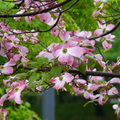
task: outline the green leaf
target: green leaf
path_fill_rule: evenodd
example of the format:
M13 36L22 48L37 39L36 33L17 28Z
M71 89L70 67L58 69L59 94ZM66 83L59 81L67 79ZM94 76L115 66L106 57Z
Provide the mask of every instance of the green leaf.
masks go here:
M96 7L99 7L102 3L103 2L99 1L96 3Z
M103 10L104 10L110 7L108 4L104 4L104 5L102 9Z
M35 81L36 80L40 79L40 73L33 73L29 78L29 83L31 83Z
M25 79L29 76L28 75L27 73L19 73L21 74L17 74L17 77L21 79Z
M103 67L96 61L95 66L97 71L103 71Z
M40 66L48 62L48 58L44 57L37 57L36 59L36 63L37 61L39 65Z
M37 62L32 62L28 64L32 65L31 66L35 68L39 66L39 63Z
M33 83L29 83L30 90L31 89L34 93L36 86L36 82L31 82Z
M61 66L62 70L62 71L67 72L69 71L69 68L65 66Z
M89 58L88 61L88 68L93 69L95 66L95 60L91 58Z
M79 71L84 74L85 74L86 70L86 64L83 62L82 61L79 67Z
M51 77L56 77L60 75L62 71L62 70L61 66L53 66L50 71Z

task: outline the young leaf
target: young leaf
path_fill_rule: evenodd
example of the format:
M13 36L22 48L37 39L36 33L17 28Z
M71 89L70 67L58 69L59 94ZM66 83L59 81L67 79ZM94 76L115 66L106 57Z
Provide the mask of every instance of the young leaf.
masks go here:
M95 66L97 71L103 71L103 67L97 62L96 61Z
M52 77L56 77L60 75L62 71L62 70L61 66L56 66L52 67L50 72L51 76Z
M29 83L31 83L35 81L36 80L40 79L40 74L38 73L34 73L30 76L29 81Z
M93 69L95 65L95 63L94 59L90 58L88 60L88 67L91 69Z
M21 79L25 79L29 76L28 75L27 73L19 73L21 74L17 74L17 77Z
M79 67L79 71L84 74L85 74L86 66L87 65L83 62L82 61Z

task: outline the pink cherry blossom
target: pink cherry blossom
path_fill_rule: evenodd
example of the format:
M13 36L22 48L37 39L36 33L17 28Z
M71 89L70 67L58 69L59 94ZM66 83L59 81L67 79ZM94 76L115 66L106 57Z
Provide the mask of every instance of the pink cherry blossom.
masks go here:
M107 101L108 100L108 96L105 94L104 94L100 95L100 97L98 98L98 102L100 105L104 105Z
M98 22L98 24L101 29L98 29L94 31L94 34L98 36L102 34L107 31L109 31L114 28L114 25L112 24L106 25L104 20L100 21L102 22ZM112 46L111 42L114 42L114 39L112 39L116 37L113 35L109 34L103 37L105 39L103 40L102 41L102 44L105 49L110 49ZM102 40L100 38L97 38L99 39L95 39L98 41Z
M58 36L58 35L60 31L59 32L59 27L58 26L54 27L51 31L51 35L55 36L54 37Z
M120 84L120 78L113 78L108 82L112 83L116 83Z
M8 96L9 95L5 94L0 98L0 106L3 106L4 102Z
M53 23L53 20L50 13L41 13L43 14L39 14L38 16L42 22L47 23L45 24L49 24L52 20Z
M119 108L118 104L115 104L112 106L115 111L115 114L119 115L120 111L120 106Z
M60 35L59 35L61 39L63 42L62 44L69 44L74 46L75 45L79 42L76 42L80 39L74 36L71 37L69 32L64 31L60 31Z
M48 58L49 61L53 59L54 57L52 53L46 51L42 51L35 57L39 57L43 56L47 58Z
M32 21L35 17L33 16L26 16L25 19L27 23L28 21L28 23Z
M62 48L56 50L54 54L54 55L57 59L58 56L58 61L61 63L66 63L70 65L74 62L74 57L78 57L78 58L82 56L85 52L85 49L81 47L76 47L78 46L74 47L68 47L65 46L61 47Z
M13 72L13 68L10 66L14 66L16 64L14 60L15 59L10 59L10 61L6 63L5 64L0 66L0 72L6 74L12 74Z
M5 31L9 31L10 27L9 29L9 26L5 25L5 23L4 22L0 22L0 30ZM0 34L1 34L1 33L0 32Z
M0 108L0 120L6 120L6 115L7 117L8 111L4 109L2 109Z
M103 81L103 77L99 76L90 76L89 79L92 83L94 81L96 83L100 82L98 81Z
M55 85L52 87L58 90L64 87L65 83L68 83L72 81L74 77L70 74L69 73L65 73L59 77L53 78L52 77L50 81Z
M92 17L97 18L99 16L105 15L104 14L104 13L100 11L95 11L92 13Z
M76 30L75 32L74 30L74 35L75 35L82 39L85 38L87 39L88 38L92 35L92 32L90 31L82 31L80 32Z
M19 81L17 82L13 82L10 87L11 90L8 92L8 96L7 100L11 99L15 98L14 99L17 104L20 104L24 101L21 100L21 92L25 89L27 85L26 85L25 81Z

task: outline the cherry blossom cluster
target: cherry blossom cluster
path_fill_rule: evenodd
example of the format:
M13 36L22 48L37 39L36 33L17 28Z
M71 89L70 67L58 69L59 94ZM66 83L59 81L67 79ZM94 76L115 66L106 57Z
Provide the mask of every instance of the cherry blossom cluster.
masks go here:
M47 67L52 66L52 67L57 66L63 66L69 69L79 70L83 74L85 74L85 71L100 71L107 72L105 71L114 72L119 72L118 67L116 67L120 65L120 62L112 63L109 68L106 60L105 62L101 53L93 54L96 49L96 43L101 43L104 49L111 49L114 41L115 36L110 33L101 37L94 39L89 39L93 36L99 36L111 30L115 27L113 24L107 24L105 20L99 20L98 25L99 29L97 29L93 32L89 31L77 31L79 30L71 31L67 31L64 25L67 24L60 15L59 17L59 13L56 13L54 8L53 13L48 13L50 12L40 14L33 16L26 16L25 19L26 22L30 22L34 19L38 19L42 22L46 23L49 26L53 26L59 18L58 24L53 27L50 32L52 36L61 38L61 43L53 43L47 47L47 51L40 51L36 57L36 58L43 57L48 58L48 63L46 63ZM30 42L34 44L39 43L39 41L37 37L38 33L33 30L29 31L16 30L12 30L9 26L2 22L0 22L0 55L8 60L5 64L0 64L0 75L5 74L10 76L7 80L3 80L3 84L8 88L6 92L0 99L0 105L2 106L4 105L4 101L12 99L18 104L22 104L21 95L22 91L23 91L29 87L29 80L27 76L23 79L16 75L12 75L14 72L14 67L16 67L18 63L22 63L23 67L29 67L30 61L27 57L29 52L29 49L20 43L25 43ZM97 101L99 105L104 105L108 101L111 96L115 96L119 93L118 89L113 84L120 84L120 78L112 78L111 80L107 81L104 80L104 77L98 76L90 76L86 79L81 78L78 74L69 73L69 70L63 70L59 76L55 77L51 76L48 82L50 86L57 90L63 89L61 90L70 91L66 87L67 84L75 95L82 94L84 98L89 99L92 101ZM52 6L57 2L42 2L30 0L25 0L24 6L20 6L20 11L15 14L20 14L28 12L35 12ZM96 19L100 15L104 15L101 9L102 9L105 3L103 0L100 5L96 7L99 9L93 12L92 16ZM5 120L8 111L0 108L0 119ZM118 104L113 105L113 109L115 109L115 112L118 116L120 111L119 104L120 98L118 98ZM38 80L35 80L36 85L35 89L39 91L43 91L44 86L40 85ZM22 17L14 17L15 21L20 20ZM98 2L102 0L94 0L95 7ZM22 1L16 1L17 4L21 4ZM34 72L38 72L39 68ZM57 61L57 64L54 62ZM61 8L57 9L58 10Z

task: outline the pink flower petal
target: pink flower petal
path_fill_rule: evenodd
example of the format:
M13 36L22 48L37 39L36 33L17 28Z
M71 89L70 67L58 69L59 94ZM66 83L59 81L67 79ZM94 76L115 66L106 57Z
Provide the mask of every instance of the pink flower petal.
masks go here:
M71 82L74 78L71 74L67 73L66 73L63 75L64 79L63 80L67 82Z
M6 99L8 95L6 94L4 95L0 98L0 105L3 106L3 104Z
M120 78L112 78L110 81L110 83L116 83L120 84Z
M98 29L94 31L94 34L97 36L102 34L103 32L103 30L102 29Z
M115 26L113 24L109 24L108 26L107 24L106 30L108 30L108 31L114 28Z
M21 93L20 89L19 91L15 93L15 101L17 104L21 104L23 102L20 97Z
M103 41L102 44L105 49L110 49L112 46L112 44L110 44L106 41Z
M3 68L1 72L5 74L12 74L13 72L13 68L11 67L5 67L4 70Z
M65 32L61 31L60 33L60 37L63 41L67 41L70 37L69 33L67 32Z
M71 54L71 55L76 57L80 57L85 53L85 49L80 47L73 47L68 49L69 54Z

